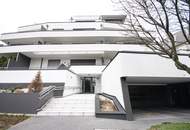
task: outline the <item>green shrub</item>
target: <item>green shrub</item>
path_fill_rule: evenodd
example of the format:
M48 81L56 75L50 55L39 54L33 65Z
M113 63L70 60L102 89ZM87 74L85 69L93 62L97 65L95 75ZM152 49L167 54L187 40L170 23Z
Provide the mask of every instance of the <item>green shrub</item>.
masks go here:
M152 127L147 130L190 130L190 123L175 123L167 122L163 122L162 124L150 126Z

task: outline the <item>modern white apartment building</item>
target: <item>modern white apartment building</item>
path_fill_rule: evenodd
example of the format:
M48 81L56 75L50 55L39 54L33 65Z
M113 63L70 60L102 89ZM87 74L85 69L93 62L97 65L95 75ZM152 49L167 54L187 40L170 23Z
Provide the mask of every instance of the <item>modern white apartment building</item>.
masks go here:
M123 107L128 110L130 103L135 107L148 106L160 106L164 105L173 106L189 106L185 100L190 98L190 91L188 83L190 82L190 75L182 71L177 69L172 61L158 56L141 43L141 42L132 31L129 25L125 24L125 15L104 15L100 16L83 16L73 17L66 22L50 22L23 26L19 27L17 32L5 33L1 35L0 39L7 45L0 47L0 56L7 56L14 55L16 58L9 58L7 65L0 70L0 86L8 86L21 83L30 83L39 69L42 74L42 79L44 83L65 83L64 95L79 93L106 93L115 96ZM188 56L184 55L180 55L181 60L190 65ZM176 98L176 94L178 97L180 101ZM181 85L185 87L177 87ZM163 99L159 97L163 95Z

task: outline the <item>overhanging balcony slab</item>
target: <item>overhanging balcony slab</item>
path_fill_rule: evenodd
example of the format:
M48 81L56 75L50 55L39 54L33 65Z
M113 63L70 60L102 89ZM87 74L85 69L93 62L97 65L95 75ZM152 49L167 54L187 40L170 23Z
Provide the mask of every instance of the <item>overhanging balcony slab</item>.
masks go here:
M76 73L81 76L100 76L102 72L102 70L106 67L104 66L99 66L93 65L95 66L88 65L90 66L71 66L70 69Z
M76 52L74 53L82 51L84 52L87 51L92 53L95 52L110 52L127 51L134 51L134 50L138 52L150 52L152 51L148 48L142 45L121 44L63 44L61 45L26 45L12 46L8 46L0 47L0 53L15 53L19 52L23 53L26 52L46 53L46 54L49 52L55 53L58 52L58 53L60 52L64 54L67 52L72 52L70 53Z
M138 43L142 41L139 39L133 34L129 31L107 31L99 30L95 30L93 31L42 31L28 32L24 32L10 33L2 34L0 40L6 43L17 44L32 44L40 42L38 41L49 43L63 43L67 42L72 43L89 43L104 42L108 42L112 43L117 42Z

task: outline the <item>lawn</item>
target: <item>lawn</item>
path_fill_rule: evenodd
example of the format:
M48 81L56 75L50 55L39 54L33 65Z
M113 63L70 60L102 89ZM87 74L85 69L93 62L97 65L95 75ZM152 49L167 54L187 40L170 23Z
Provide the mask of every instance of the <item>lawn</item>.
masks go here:
M176 123L164 122L164 123L157 125L150 126L152 127L147 130L190 130L190 123Z
M16 124L25 120L29 118L28 116L22 115L9 115L3 114L5 115L0 115L0 130L5 130Z

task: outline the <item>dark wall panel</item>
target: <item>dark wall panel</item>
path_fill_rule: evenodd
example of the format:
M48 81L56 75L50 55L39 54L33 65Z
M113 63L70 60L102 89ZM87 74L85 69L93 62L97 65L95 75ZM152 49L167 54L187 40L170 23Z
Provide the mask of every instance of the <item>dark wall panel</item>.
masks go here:
M131 102L133 108L150 107L156 107L165 106L167 102L166 101L166 87L162 86L129 86L129 90Z
M13 70L24 70L22 69L26 70L24 69L29 69L31 58L28 57L20 53L19 52L17 60L13 59L10 60L8 69Z

